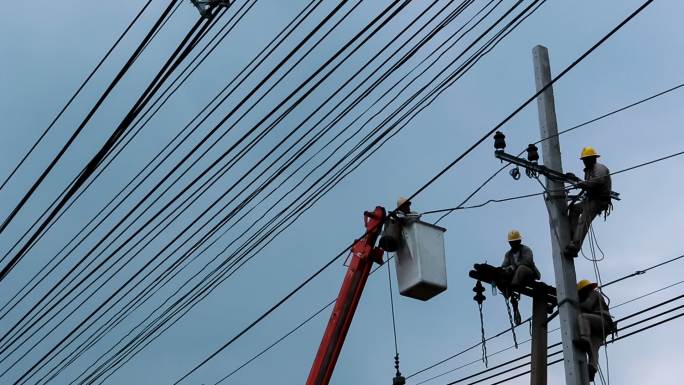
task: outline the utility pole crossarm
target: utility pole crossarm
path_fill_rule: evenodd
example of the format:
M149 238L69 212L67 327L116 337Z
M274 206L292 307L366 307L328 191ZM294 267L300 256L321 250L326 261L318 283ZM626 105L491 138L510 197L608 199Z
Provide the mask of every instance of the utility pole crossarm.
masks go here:
M550 308L555 307L557 303L555 288L541 281L535 281L523 287L516 288L516 291L523 295L530 297L541 296ZM469 274L471 278L490 284L496 284L499 274L500 268L486 264L475 264Z
M535 174L539 174L543 175L548 179L558 182L567 183L574 186L582 180L572 173L564 173L545 166L507 153L502 150L495 150L495 157L503 161L511 163L524 168ZM611 199L620 200L620 194L614 191L611 191Z

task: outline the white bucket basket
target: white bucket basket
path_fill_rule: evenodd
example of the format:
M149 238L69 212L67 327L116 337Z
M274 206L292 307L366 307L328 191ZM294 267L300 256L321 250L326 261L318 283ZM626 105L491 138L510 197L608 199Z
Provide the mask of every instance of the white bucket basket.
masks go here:
M399 290L401 295L425 301L433 297L447 289L447 281L445 255L444 238L445 229L441 227L420 221L414 221L403 226L401 244L396 253L395 263Z

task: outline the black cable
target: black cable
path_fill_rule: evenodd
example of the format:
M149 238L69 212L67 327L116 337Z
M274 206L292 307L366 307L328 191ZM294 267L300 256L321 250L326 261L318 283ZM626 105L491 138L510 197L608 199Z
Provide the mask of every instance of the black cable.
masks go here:
M383 21L383 24L387 22L387 19L384 23ZM343 49L345 48L347 47L343 47ZM127 283L131 281L129 279L129 281ZM396 14L396 13L397 12L393 13ZM377 17L376 20L378 19ZM363 30L362 33L364 32ZM358 36L361 34L357 35ZM389 11L389 8L388 9ZM381 14L381 16L382 16L382 15ZM388 20L389 20L389 19L388 18ZM300 100L301 100L301 99L300 98ZM110 296L110 298L111 298L111 297Z
M246 101L248 97L255 93L261 85L267 81L282 65L284 65L295 52L308 41L308 39L312 36L339 10L343 4L340 4L321 22L308 34L306 38L293 49L290 52L270 73L270 74L263 78L259 85L252 90L248 96L244 98L240 105ZM115 228L109 231L106 236L91 249L89 253L74 266L67 273L49 292L53 291L83 263L88 255L95 251L106 238L115 231L117 227L123 223L143 201L153 193L155 189L159 187L180 165L179 163L174 169L147 194L145 198L134 207L125 217L120 220ZM206 135L202 141L196 145L190 153L186 155L181 163L192 155L192 152L197 150L202 143L207 140L212 133L218 129L223 122L220 122L210 133ZM38 305L44 301L46 297L43 297L28 313L32 312ZM233 110L233 111L237 110L237 107Z
M202 31L207 29L208 26L212 25L211 21L206 22L199 20L186 36L186 37L166 63L153 82L145 91L133 108L115 131L110 138L97 155L93 157L79 178L79 182L70 189L70 193L66 195L57 207L51 212L52 218L75 191L79 184L83 183L89 174L91 174L99 164L106 153L108 148L115 142L127 125L131 123L136 112L139 112L148 96L156 91L161 85L161 84L189 53L191 48L201 35ZM50 220L50 215L38 231L39 233ZM200 33L191 39L191 38L199 29ZM189 46L185 47L188 42L190 42ZM183 47L187 48L183 51L181 51ZM21 256L21 253L16 256ZM18 380L21 381L23 377ZM34 240L36 235L34 234Z
M138 101L131 111L137 110L139 104L143 103L141 100L146 95L154 92L155 88L160 85L163 81L183 59L190 51L181 52L181 48L186 46L198 29L201 32L193 38L196 40L201 36L202 29L206 30L212 23L205 23L201 30L200 25L203 20L200 19L186 36L183 42L181 43L176 51L169 59L147 90L143 93L143 97ZM69 194L73 194L78 184L74 184L70 191L55 208L50 215L53 216L69 198ZM37 234L41 232L41 228L44 228L51 218L49 216L32 237L34 241ZM117 130L125 128L125 122L130 121L133 111L129 113ZM87 167L96 167L98 155L96 155ZM101 148L100 155L106 151L107 144ZM25 250L27 245L33 242L29 240L22 250ZM20 251L15 257L23 255L23 251ZM8 336L5 334L2 339L3 340ZM112 143L110 140L108 143ZM86 175L82 173L81 175Z
M309 5L302 10L273 40L244 68L238 76L238 77L247 69L277 40L284 34L286 36L276 44L266 56L270 55L270 53L282 43L290 34L308 15L315 7L310 10L307 9L315 2L313 0ZM293 28L286 34L285 33L295 22L297 22ZM221 93L227 89L231 84L229 84ZM258 66L264 60L262 59L260 63L256 65ZM320 0L316 5L320 4ZM214 99L216 100L220 94ZM304 15L305 11L308 14Z
M525 354L496 366L456 380L448 383L447 385L453 385L473 378L526 358L531 354ZM612 343L630 336L680 317L684 316L684 312L680 314L647 326L637 330L605 342L607 344ZM680 309L684 307L682 304L681 306L666 310L656 315L645 318L628 325L619 328L618 333L625 330L652 320ZM473 385L491 379L511 371L527 366L531 362L527 362L522 365L517 366L487 377L468 384ZM664 305L672 301L670 300L629 315L617 321L618 322ZM562 354L562 349L548 355L549 358L555 355ZM559 342L546 347L549 349L562 345Z
M483 142L489 138L492 134L504 125L556 82L562 78L579 63L580 63L595 50L631 20L645 9L649 5L654 1L652 0L646 0L641 6L622 21L602 38L551 80L548 84L543 87L519 106L510 114L467 149L460 155L429 180L407 199L410 200L422 192L448 171Z
M98 70L102 66L109 56L138 20L151 3L153 0L148 0L109 49L95 67L84 80L60 111L33 144L19 162L5 179L0 186L0 191L2 190L39 144L60 118Z
M236 75L202 110L186 125L184 129L175 136L128 184L104 207L95 215L88 224L61 249L53 259L56 259L80 234L118 198L122 195L129 186L168 149L183 132L203 113L251 66L271 47L269 51L262 58L243 79L243 81L280 45L321 2L321 0L311 9L307 9L316 1L312 0L307 7L302 10L279 34ZM184 142L200 127L197 124L194 129L189 133L172 149L168 153L132 190L124 197L120 201L84 238L89 236L98 227L125 201L146 179L150 177L165 160ZM63 256L51 270L20 299L17 303L22 300L48 275L70 254L76 249L74 247L72 251ZM0 318L4 318L13 307L3 313ZM236 88L233 88L226 96L231 95ZM298 20L298 21L286 34L285 32ZM273 44L277 39L281 39L274 46ZM4 311L7 306L6 304L0 311ZM80 241L76 246L80 245ZM35 278L28 282L35 280Z
M50 323L50 319L51 321L54 317L54 316L51 318L47 321L46 321L44 325L48 323L49 321ZM27 337L27 340L31 338L31 337L38 331L34 332L31 336ZM65 321L63 319L62 322L59 323L59 325L56 326L62 325L61 324L63 322ZM65 307L69 305L71 302L69 304L65 305ZM13 352L8 353L10 354ZM100 288L102 286L101 284ZM84 302L80 303L83 304L83 303ZM19 303L18 301L17 304ZM254 4L253 2L252 4ZM5 314L7 314L6 312ZM246 3L245 2L245 4L246 4ZM56 266L55 265L55 267L56 267ZM99 277L98 276L98 278L99 278ZM97 280L97 279L96 278L96 280ZM39 283L40 283L40 282L39 281ZM93 281L93 283L94 283L94 282ZM35 285L34 286L35 288ZM88 285L88 287L89 287L89 286ZM86 289L87 289L87 288L86 287ZM92 296L92 295L91 294L91 296ZM89 298L90 298L90 297L89 296ZM72 301L73 303L73 300ZM44 308L43 307L43 309L44 309ZM10 308L10 310L11 310L11 309ZM8 311L9 311L9 310L8 309ZM55 326L55 328L56 328L56 327ZM54 328L53 329L54 331ZM36 344L37 344L37 343L36 342ZM35 345L34 344L34 346L35 346ZM18 348L18 347L17 346L17 348ZM16 351L16 348L15 349Z
M249 3L245 2L220 30L197 54L165 89L132 124L130 129L122 135L120 141L116 142L106 157L103 166L99 167L97 172L56 217L52 221L26 251L27 254L52 228L90 188L147 125L166 103L220 44L229 33L253 6L257 2L254 0L243 14L231 25L231 23ZM71 186L71 183L62 192L43 212L16 242L5 255L6 258L38 224L66 193ZM218 37L222 32L223 36L214 45L211 49L207 49ZM217 20L226 9L222 8L219 14L213 19ZM75 237L79 235L86 229L82 229ZM85 227L94 221L91 220ZM226 30L229 24L230 28ZM131 181L126 188L132 183ZM178 9L178 5L174 10ZM201 60L197 61L202 56Z
M162 22L172 9L177 0L171 0L169 5L158 19L126 63L112 81L83 121L43 172L0 226L0 233L2 233L37 188L73 142L106 98L132 65L140 52ZM0 280L6 275L3 270L0 274Z
M433 2L434 5L436 2ZM262 189L262 187L259 188ZM314 126L316 126L315 124ZM384 49L383 48L383 50L384 50ZM371 59L371 61L372 61L372 60ZM363 83L363 82L362 81L362 83ZM262 186L263 186L263 185L262 184ZM239 195L239 194L238 193L238 195ZM242 205L242 204L241 203L241 205Z
M78 189L96 169L111 147L132 121L139 108L143 106L149 94L157 90L161 85L158 81L163 81L189 52L181 53L181 49L190 39L192 35L201 25L204 20L199 20L191 30L181 44L164 65L153 81L147 88L133 107L95 156L86 165L68 191L20 250L0 272L0 281L4 278L19 261L23 256L26 250L34 241ZM123 75L125 71L117 76L116 82L112 83L89 114L59 153L53 160L45 171L28 192L5 222L0 231L7 225L32 194L52 168L66 151L68 147L88 122L96 110ZM166 10L164 16L168 13L176 0L173 0ZM132 61L131 59L124 68L129 68ZM158 19L155 27L159 25L162 19ZM205 23L205 28L211 23ZM150 34L144 40L149 40ZM140 52L140 48L135 52Z

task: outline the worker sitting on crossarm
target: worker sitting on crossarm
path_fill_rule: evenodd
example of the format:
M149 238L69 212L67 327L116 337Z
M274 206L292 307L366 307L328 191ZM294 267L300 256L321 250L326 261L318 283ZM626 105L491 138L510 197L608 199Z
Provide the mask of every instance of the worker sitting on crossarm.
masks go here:
M579 326L580 336L578 343L588 354L588 371L591 382L592 381L598 368L599 348L605 343L607 335L612 334L615 327L606 302L602 293L597 288L597 284L584 279L577 284L578 295L580 304Z
M582 151L581 158L585 166L584 171L585 175L584 180L576 184L586 193L583 200L578 203L571 204L569 208L570 213L571 237L571 241L566 248L566 255L576 257L595 217L602 213L608 214L611 208L611 190L612 184L609 169L602 164L597 162L597 158L601 157L593 147L585 147Z
M521 324L521 319L518 307L519 296L515 291L519 288L532 283L536 280L540 279L541 275L534 262L532 248L522 244L522 238L521 233L517 230L510 230L507 237L510 248L505 254L503 262L501 266L502 274L497 283L506 298L510 297L514 312L514 316L516 324Z

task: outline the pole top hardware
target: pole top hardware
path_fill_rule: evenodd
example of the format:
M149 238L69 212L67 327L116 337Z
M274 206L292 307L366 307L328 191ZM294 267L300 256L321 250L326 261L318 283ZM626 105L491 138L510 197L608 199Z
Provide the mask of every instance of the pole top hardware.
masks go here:
M193 4L198 10L201 16L208 19L211 15L211 9L215 7L224 7L229 8L236 0L190 0Z

